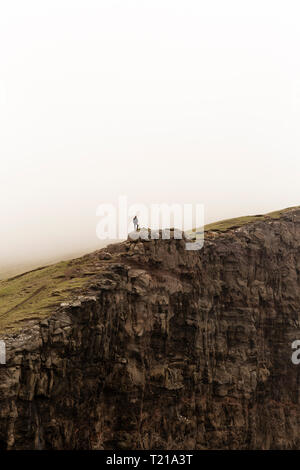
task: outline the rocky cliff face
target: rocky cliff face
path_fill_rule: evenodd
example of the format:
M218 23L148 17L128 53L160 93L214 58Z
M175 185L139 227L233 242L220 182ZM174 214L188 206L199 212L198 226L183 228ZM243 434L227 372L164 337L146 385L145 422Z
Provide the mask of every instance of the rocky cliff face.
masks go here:
M300 336L300 210L295 209L283 214L279 220L268 218L222 233L207 233L204 249L198 252L186 252L184 240L127 241L92 254L91 260L107 259L106 268L99 270L85 295L63 305L42 321L33 320L19 333L1 337L7 344L7 365L0 366L0 447L11 449L293 449L300 447L299 430L299 367L291 363L291 343Z

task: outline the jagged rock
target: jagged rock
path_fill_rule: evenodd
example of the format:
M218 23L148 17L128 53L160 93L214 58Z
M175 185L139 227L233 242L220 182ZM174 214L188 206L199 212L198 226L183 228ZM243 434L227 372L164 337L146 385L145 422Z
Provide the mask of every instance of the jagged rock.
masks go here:
M99 259L102 260L110 260L112 259L112 255L110 253L103 251L105 252L101 252L99 255Z

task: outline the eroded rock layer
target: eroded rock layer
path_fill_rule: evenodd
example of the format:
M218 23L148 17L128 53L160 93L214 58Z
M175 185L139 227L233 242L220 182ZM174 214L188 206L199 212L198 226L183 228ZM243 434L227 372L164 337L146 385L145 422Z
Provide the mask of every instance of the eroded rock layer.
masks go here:
M222 234L208 233L202 251L185 251L185 240L127 241L92 254L93 259L106 259L106 268L98 271L85 295L57 309L49 318L33 321L19 333L3 337L7 346L7 364L0 366L0 448L12 449L299 449L299 376L300 366L293 365L291 343L300 337L300 210L291 210L277 220L262 220Z

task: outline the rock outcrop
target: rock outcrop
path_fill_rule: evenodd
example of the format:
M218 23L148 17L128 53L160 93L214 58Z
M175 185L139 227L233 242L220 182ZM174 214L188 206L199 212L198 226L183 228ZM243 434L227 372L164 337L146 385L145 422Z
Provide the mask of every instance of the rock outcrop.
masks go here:
M1 337L7 345L7 365L0 365L0 448L8 449L296 449L300 447L299 429L300 407L299 400L300 366L293 365L291 343L300 337L300 209L295 209L282 214L279 219L266 218L223 233L207 232L204 248L200 251L185 251L185 240L139 240L113 245L92 255L94 259L106 260L106 268L99 270L84 295L63 304L47 318L31 321L19 332Z

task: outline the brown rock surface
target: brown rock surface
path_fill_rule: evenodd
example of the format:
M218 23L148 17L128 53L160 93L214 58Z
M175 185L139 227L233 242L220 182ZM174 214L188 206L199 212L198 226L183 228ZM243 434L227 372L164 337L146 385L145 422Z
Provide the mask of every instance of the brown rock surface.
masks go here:
M207 233L204 250L187 252L184 240L129 241L111 246L91 255L91 259L106 259L105 269L96 273L85 295L65 303L44 320L32 320L20 332L0 337L7 343L7 364L0 366L0 448L21 449L295 449L300 447L299 430L300 407L299 402L300 367L291 363L291 343L300 336L300 209L285 212L279 219L263 219L223 233Z

